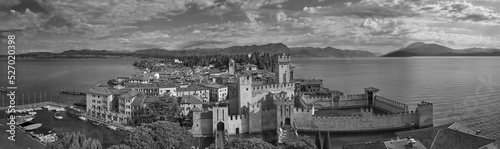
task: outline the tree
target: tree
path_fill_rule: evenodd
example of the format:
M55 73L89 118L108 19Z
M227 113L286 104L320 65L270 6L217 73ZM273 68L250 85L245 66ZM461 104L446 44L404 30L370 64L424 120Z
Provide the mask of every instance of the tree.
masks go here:
M233 149L277 149L277 147L273 145L262 140L263 139L253 138L249 139L235 138L236 139L232 139L224 143L224 148Z
M123 144L128 146L134 149L169 149L174 148L179 149L190 148L193 140L192 134L184 128L180 127L178 123L175 123L167 121L159 121L151 123L145 124L138 127L127 136L123 142Z
M119 145L114 145L107 148L108 149L133 149L129 146L124 144L117 144Z
M155 121L169 121L174 122L178 120L176 119L180 113L181 112L179 106L176 102L168 102L171 101L175 101L164 98L159 98L160 100L154 102L148 105L148 110L147 112L151 118ZM168 97L171 98L176 98L174 97Z
M330 145L330 134L328 130L327 133L324 139L323 148L324 149L330 149L331 148Z
M321 134L319 130L316 136L315 143L318 149L322 149L321 138Z
M70 132L72 133L68 133L64 134L62 138L57 141L47 144L46 149L102 149L102 146L98 140L93 138L86 138L84 134L80 132Z
M282 148L285 149L317 149L317 148L314 142L308 138L303 136L292 136L292 137L284 139L283 141Z
M115 79L112 79L108 80L107 84L111 86L114 86L119 84L119 82Z

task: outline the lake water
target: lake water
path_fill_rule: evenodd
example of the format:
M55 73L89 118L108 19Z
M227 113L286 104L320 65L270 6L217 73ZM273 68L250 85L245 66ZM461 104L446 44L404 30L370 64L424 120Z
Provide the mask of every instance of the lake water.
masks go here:
M404 102L410 105L410 109L414 109L417 103L423 100L434 103L434 124L439 125L454 122L459 122L474 129L482 130L484 135L500 140L500 99L500 57L430 57L408 58L327 58L293 57L292 62L295 67L295 78L319 78L324 80L324 86L334 90L339 90L345 93L363 93L363 88L372 86L380 89L379 95ZM40 95L39 91L56 91L62 88L75 88L85 90L94 86L98 83L105 83L110 79L120 76L126 76L141 71L130 66L136 59L45 59L41 60L18 60L16 66L16 74L18 93L37 92L36 96ZM332 143L337 147L346 143L362 143L366 141L375 141L379 139L389 139L395 136L392 131L382 133L348 134L337 133L332 133ZM61 100L65 100L82 99L77 96L71 96ZM0 86L6 86L6 79L0 79ZM6 63L0 63L0 68L6 68ZM0 73L0 78L7 78L5 73ZM304 133L312 137L315 135Z

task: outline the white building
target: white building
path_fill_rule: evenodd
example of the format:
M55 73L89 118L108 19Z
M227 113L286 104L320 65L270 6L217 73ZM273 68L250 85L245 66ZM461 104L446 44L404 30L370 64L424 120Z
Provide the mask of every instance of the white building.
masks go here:
M177 97L177 88L178 86L174 84L158 84L159 90L159 96L172 96Z
M202 85L210 89L210 101L217 101L226 100L227 98L228 91L228 87L226 86L214 83L210 83L212 84L208 84Z

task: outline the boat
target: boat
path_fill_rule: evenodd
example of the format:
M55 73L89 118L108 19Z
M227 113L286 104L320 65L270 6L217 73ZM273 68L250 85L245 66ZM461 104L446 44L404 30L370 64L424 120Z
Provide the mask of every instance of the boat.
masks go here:
M112 130L118 131L117 130L119 129L115 126L109 125L107 127Z
M97 126L101 126L101 123L96 121L95 121L91 122L91 123Z
M82 116L77 118L81 119L79 120L85 121L88 119Z
M7 88L5 87L0 87L0 91L3 92L7 92Z
M55 113L54 116L54 118L59 119L63 119L63 116L60 115L60 113Z
M28 131L31 130L37 129L41 127L43 125L40 123L32 123L34 124L30 124L28 125L23 127L24 129Z
M26 115L22 116L17 116L16 119L16 124L21 124L27 122L28 122L34 119L34 116L32 115Z
M48 143L55 142L58 138L56 134L57 133L53 133L51 134L39 136L39 140L44 143Z
M57 107L56 106L55 111L59 112L64 111L66 111L66 109L62 107Z

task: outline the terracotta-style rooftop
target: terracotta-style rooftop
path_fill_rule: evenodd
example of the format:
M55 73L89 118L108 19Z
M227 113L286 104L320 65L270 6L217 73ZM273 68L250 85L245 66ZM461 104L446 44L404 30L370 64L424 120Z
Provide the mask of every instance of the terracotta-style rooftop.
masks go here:
M182 96L180 103L183 104L201 104L203 103L199 97L191 95L186 95Z
M439 126L421 129L408 131L398 132L396 134L399 138L403 138L410 137L420 141L426 148L431 149L454 149L477 148L486 145L496 141L485 137L477 135L473 135L472 133L460 132L463 130L454 130L458 127L451 127L458 125L455 123L452 123Z

